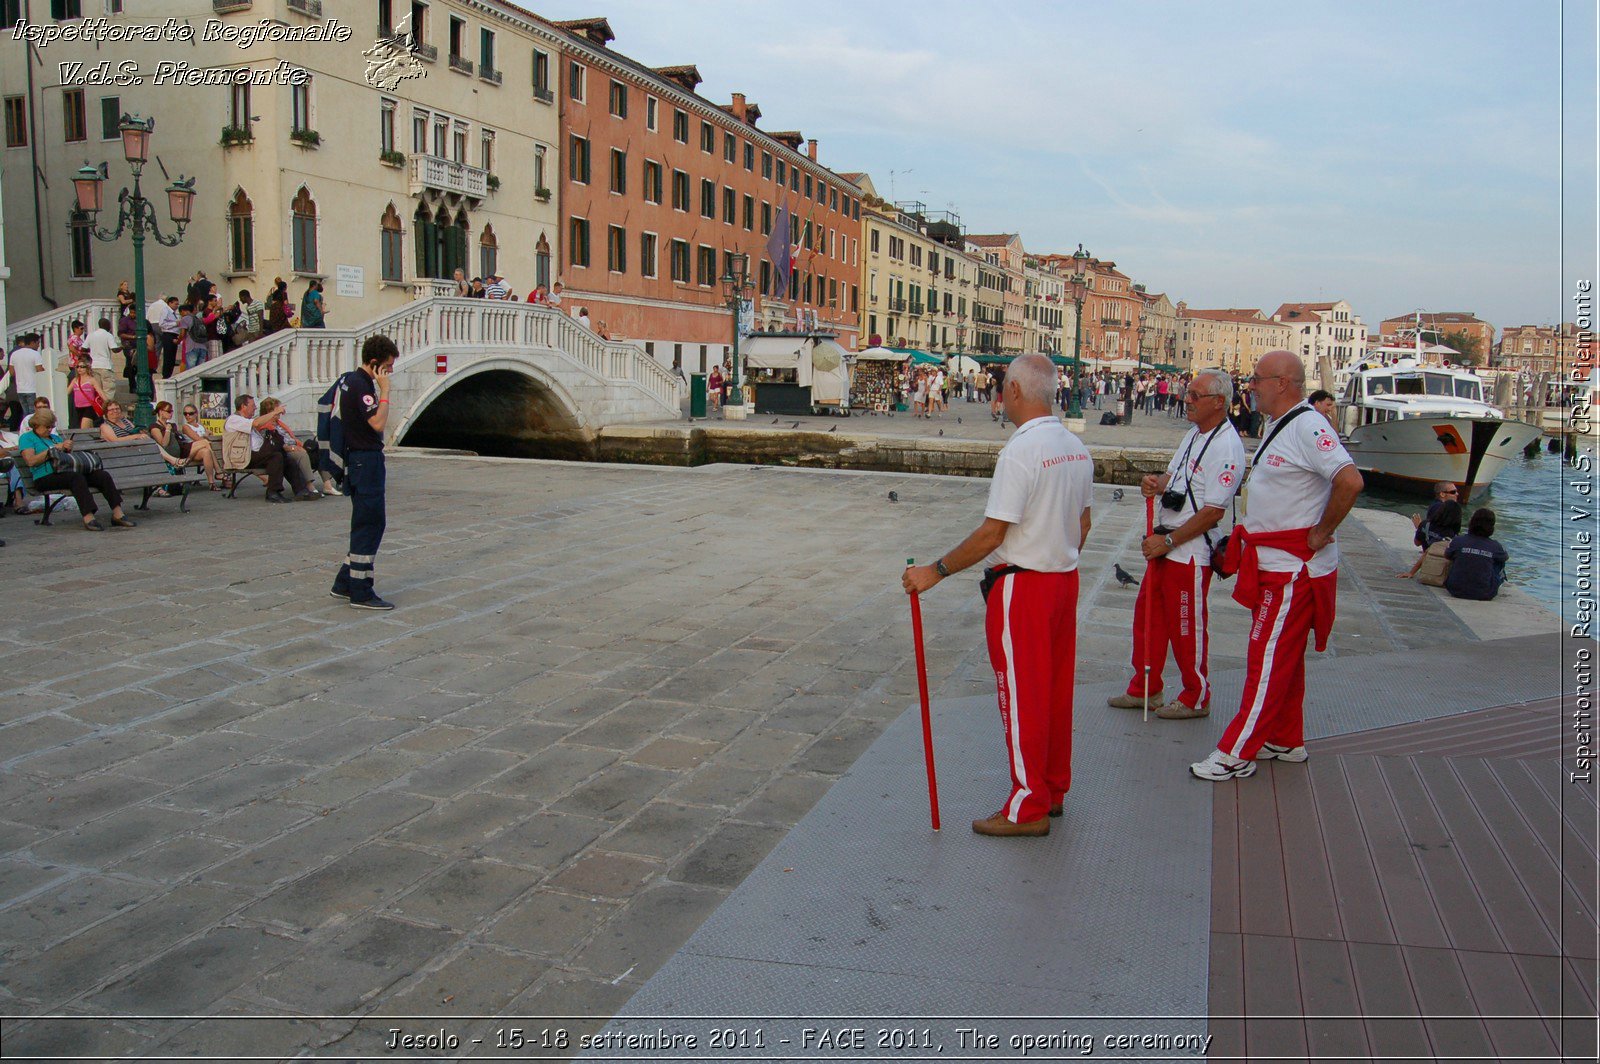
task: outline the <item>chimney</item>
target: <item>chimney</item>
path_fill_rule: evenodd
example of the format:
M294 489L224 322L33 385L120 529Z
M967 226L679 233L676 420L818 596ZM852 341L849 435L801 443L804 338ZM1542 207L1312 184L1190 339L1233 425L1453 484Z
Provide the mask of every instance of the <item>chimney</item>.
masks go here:
M815 138L807 140L807 154L810 160L814 162L817 160L817 156L818 142Z
M731 104L729 109L735 118L742 122L746 121L746 115L747 111L745 94L741 93L733 93L731 99Z

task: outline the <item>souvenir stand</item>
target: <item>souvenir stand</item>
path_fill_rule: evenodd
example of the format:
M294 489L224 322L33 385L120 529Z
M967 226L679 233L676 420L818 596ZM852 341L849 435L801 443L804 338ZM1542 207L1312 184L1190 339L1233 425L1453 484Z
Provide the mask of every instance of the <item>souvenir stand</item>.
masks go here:
M856 354L851 389L852 407L883 413L904 408L902 389L905 355L885 347L877 346L864 349Z

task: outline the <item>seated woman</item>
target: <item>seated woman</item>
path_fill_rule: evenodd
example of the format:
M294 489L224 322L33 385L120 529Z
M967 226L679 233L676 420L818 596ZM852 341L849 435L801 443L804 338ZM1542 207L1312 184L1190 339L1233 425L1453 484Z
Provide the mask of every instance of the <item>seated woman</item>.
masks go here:
M177 472L190 465L197 465L206 473L211 491L219 490L221 486L214 451L202 432L198 440L173 421L173 408L171 402L161 401L155 407L156 422L152 426L149 434L161 448L170 466Z
M1396 574L1400 579L1411 579L1419 570L1430 546L1438 542L1447 542L1461 533L1462 511L1458 501L1460 491L1454 483L1440 482L1435 485L1435 501L1431 503L1425 515L1413 515L1412 520L1417 529L1413 542L1422 549L1417 560L1408 571Z
M150 433L138 429L131 419L126 416L126 411L119 402L112 401L105 407L105 416L100 428L100 437L110 443L126 439L153 439Z
M74 422L78 428L95 428L99 426L110 399L93 373L88 360L80 360L73 368L73 376L68 388L69 428Z
M32 470L34 487L42 491L66 491L72 494L83 517L84 527L91 531L103 531L105 526L97 518L97 507L90 490L99 491L112 509L112 523L120 527L136 527L136 523L124 515L121 495L109 473L102 469L87 473L56 471L55 460L60 453L72 451L73 445L55 432L56 415L47 409L37 411L30 420L30 430L19 438L20 461Z
M1451 540L1444 555L1453 562L1444 582L1444 587L1453 597L1485 601L1494 599L1504 580L1508 553L1505 547L1493 539L1497 517L1489 508L1480 508L1470 517L1467 533Z

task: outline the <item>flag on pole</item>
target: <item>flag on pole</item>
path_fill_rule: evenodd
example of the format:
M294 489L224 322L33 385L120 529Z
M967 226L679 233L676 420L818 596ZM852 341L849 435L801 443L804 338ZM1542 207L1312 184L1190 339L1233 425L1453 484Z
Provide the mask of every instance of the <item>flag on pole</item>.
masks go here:
M772 290L766 294L780 298L787 298L792 267L792 259L790 239L790 218L786 206L780 205L767 246L768 256L773 265L772 278Z

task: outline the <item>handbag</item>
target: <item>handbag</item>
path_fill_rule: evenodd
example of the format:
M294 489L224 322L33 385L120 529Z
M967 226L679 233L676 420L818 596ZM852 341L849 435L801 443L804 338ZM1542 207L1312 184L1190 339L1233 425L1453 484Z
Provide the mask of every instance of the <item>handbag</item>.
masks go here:
M1416 577L1418 583L1434 587L1443 587L1454 561L1446 557L1445 552L1449 543L1444 540L1438 540L1431 544L1427 549Z
M50 456L53 469L57 472L87 474L103 469L103 464L98 454L92 451L63 450L58 447L51 447Z

